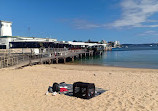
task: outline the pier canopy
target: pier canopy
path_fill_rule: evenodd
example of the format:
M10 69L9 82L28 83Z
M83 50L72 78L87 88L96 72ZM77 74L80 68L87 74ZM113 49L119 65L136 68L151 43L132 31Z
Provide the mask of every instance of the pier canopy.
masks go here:
M76 42L68 41L68 43L75 47L79 46L77 47L81 46L79 47L86 47L84 48L95 46L103 46L104 48L108 45L106 44L92 43L80 42Z

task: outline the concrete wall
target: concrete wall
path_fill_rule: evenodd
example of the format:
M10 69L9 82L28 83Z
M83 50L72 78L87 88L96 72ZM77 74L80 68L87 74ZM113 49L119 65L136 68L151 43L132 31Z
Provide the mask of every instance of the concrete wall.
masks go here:
M12 37L8 38L0 38L0 45L6 45L6 49L9 49L9 42L13 41L14 40L16 39L14 38L10 38Z

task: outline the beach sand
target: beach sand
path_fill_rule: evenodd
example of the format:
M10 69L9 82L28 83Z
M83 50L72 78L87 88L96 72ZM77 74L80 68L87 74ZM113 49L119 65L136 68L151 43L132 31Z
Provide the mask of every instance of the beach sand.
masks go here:
M4 69L0 69L0 111L158 111L158 70L154 69L139 69L129 68L109 67L99 66L77 65L51 64L53 65L38 65L26 67L22 69L10 69L12 68ZM45 96L45 93L50 85L55 82L65 82L71 84L78 81L95 83L96 87L102 88L108 91L100 95L89 100L79 99L81 98L72 97L64 95L59 95L53 96L50 94Z

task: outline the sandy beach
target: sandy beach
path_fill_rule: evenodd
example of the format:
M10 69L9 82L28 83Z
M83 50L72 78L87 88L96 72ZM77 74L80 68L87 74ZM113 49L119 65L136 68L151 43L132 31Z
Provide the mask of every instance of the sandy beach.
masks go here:
M77 65L73 65L54 64L50 65L38 65L26 67L22 69L10 69L12 68L4 69L0 69L0 111L158 111L158 70L154 69L139 69L129 68L109 67L99 66ZM108 91L100 95L89 100L82 99L68 96L64 95L59 95L53 96L50 94L46 96L45 93L50 85L55 82L65 82L71 84L78 81L95 83L96 87L102 88Z

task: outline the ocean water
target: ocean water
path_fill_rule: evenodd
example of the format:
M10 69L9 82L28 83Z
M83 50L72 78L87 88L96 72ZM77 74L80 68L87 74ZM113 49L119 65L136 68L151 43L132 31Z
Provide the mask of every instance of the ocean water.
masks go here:
M105 53L101 56L91 57L89 57L76 61L76 63L83 64L99 65L110 66L124 67L133 68L145 68L158 69L158 50L131 50L129 51L111 51L103 52Z

